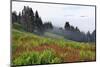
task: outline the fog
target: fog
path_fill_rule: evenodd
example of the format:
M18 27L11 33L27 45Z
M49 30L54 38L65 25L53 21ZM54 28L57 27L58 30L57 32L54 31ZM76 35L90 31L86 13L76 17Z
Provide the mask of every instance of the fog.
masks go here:
M72 5L67 5L53 4L36 3L22 2L17 2L13 1L12 4L12 11L17 11L17 13L21 11L22 11L22 10L24 6L28 6L32 8L34 12L37 10L38 10L39 16L42 18L43 22L50 21L51 21L53 25L57 27L61 27L63 28L65 24L66 21L69 21L70 24L74 26L76 26L82 31L86 32L88 31L93 32L93 31L95 28L95 7L91 6L86 6Z

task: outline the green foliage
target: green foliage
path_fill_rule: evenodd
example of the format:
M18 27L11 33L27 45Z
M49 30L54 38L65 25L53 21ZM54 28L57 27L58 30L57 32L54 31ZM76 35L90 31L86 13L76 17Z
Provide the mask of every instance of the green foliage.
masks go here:
M60 58L56 57L56 56L53 52L49 50L45 50L42 54L41 52L40 59L41 59L40 63L43 64L56 63L60 63L61 62Z
M14 23L12 24L13 26L12 25L13 29L18 29L16 30L24 31L23 27L18 23Z
M20 65L35 64L44 64L55 63L59 63L63 62L64 58L62 58L62 55L69 56L69 55L64 54L66 53L70 54L70 53L71 52L67 51L63 53L59 53L60 54L58 58L58 54L57 55L54 51L45 49L43 52L36 51L32 50L32 51L26 49L31 49L31 47L46 45L57 45L61 47L63 50L63 46L64 48L68 48L68 47L73 50L71 51L74 52L73 49L74 47L74 51L75 50L79 49L79 54L80 58L79 62L80 60L82 61L91 60L95 60L95 45L92 43L77 42L69 40L64 40L63 38L59 39L45 37L37 35L27 32L19 30L16 28L17 29L12 29L12 52L15 53L16 53L16 51L18 54L19 55L13 54L14 57L12 61L14 65ZM18 48L25 48L25 50L21 52L20 53L21 49L17 52L18 51L16 49ZM75 56L72 53L71 53L73 56Z
M17 48L17 45L13 44L12 46L11 44L12 50L14 53Z
M61 63L61 59L57 57L53 59L51 63Z
M80 53L80 55L81 59L80 57L81 61L85 61L83 60L87 61L91 60L95 60L95 52L91 51L87 50L89 51L85 51L81 50Z
M37 52L27 52L23 53L18 57L17 57L13 60L13 64L16 65L20 65L33 64L42 64L55 63L60 63L61 62L60 58L59 58L50 50L46 50L41 53Z
M53 33L47 32L45 32L44 35L51 38L58 39L64 39L64 37Z
M64 40L64 38L58 39L60 38L57 39L45 37L35 35L31 33L23 32L17 31L19 30L14 29L13 32L13 38L14 42L13 40L14 44L22 45L26 46L24 45L28 45L28 47L30 43L30 47L32 44L32 46L36 46L46 44L56 44L62 47L70 47L80 49L90 49L95 47L95 45L91 45L91 43L87 43L77 42L69 40ZM27 43L26 44L26 42L27 42Z
M18 57L17 57L13 60L13 64L16 65L23 65L30 64L34 64L38 62L37 60L38 60L39 53L35 52L26 52L22 54Z

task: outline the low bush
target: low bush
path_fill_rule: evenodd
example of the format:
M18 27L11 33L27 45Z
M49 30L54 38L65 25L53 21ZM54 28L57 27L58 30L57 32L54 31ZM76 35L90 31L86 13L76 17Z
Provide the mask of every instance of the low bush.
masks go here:
M43 50L45 51L38 53L40 52L27 52L23 53L19 56L14 59L13 62L14 65L21 65L34 64L43 64L56 63L60 63L61 62L60 58L59 58L50 50Z

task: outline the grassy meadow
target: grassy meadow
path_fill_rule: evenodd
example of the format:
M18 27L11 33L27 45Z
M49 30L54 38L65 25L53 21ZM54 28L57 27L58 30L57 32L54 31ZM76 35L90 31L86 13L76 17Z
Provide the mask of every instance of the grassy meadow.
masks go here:
M20 24L14 24L12 30L12 42L11 46L12 50L12 65L20 65L37 64L49 64L60 63L71 62L88 61L92 61L96 60L96 54L95 47L96 49L95 43L82 42L78 42L70 40L67 40L60 36L61 37L56 38L52 38L44 36L37 35L33 33L26 32L21 28ZM59 35L53 35L55 34L49 33L46 32L46 34L50 35L54 37L55 36L57 37Z

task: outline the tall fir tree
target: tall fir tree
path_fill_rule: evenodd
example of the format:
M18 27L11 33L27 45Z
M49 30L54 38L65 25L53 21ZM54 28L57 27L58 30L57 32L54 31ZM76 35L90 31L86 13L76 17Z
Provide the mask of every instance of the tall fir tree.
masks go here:
M66 31L67 30L70 29L70 25L69 22L66 22L64 27Z
M29 32L33 32L33 31L34 27L33 29L34 25L34 13L32 9L33 8L31 8L27 6L28 7L24 6L24 10L23 8L22 13L21 22L24 29Z
M17 12L15 11L13 12L12 13L12 23L18 22L17 21Z

